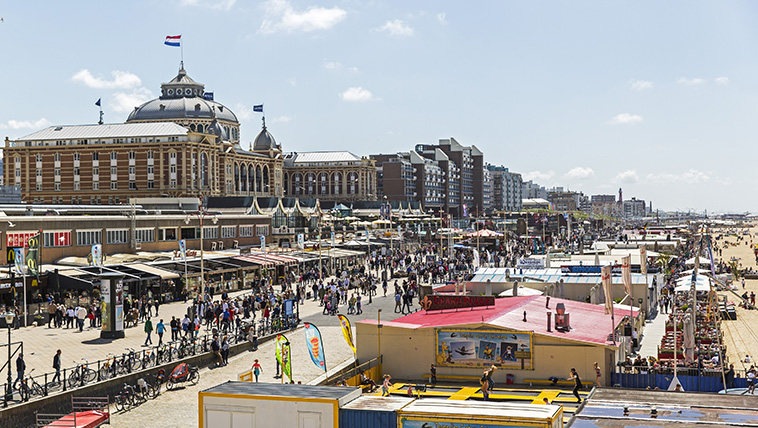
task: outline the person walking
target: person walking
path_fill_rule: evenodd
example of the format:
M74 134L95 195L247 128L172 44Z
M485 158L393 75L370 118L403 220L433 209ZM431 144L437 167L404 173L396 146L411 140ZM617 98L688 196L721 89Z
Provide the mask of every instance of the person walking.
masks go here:
M436 385L437 381L437 372L435 364L431 364L430 373L430 380L432 385Z
M87 316L87 311L84 307L80 306L78 306L75 311L76 318L78 324L79 332L83 332L84 323L85 319Z
M54 302L55 301L51 301L48 306L48 311L49 317L48 324L48 328L51 328L55 323L55 319L57 311L57 307Z
M390 389L392 386L391 380L391 376L389 374L385 374L383 379L382 390L382 396L390 396Z
M602 386L599 381L601 377L601 370L597 362L594 363L594 368L596 376L595 383L598 387Z
M158 324L156 326L156 330L157 334L159 337L159 342L158 346L162 346L162 337L164 333L165 329L165 326L163 322L163 319L160 319Z
M16 361L17 377L12 386L13 389L17 389L16 388L17 383L23 382L24 374L26 367L25 362L23 358L23 353L20 353Z
M175 342L178 338L179 324L179 320L177 320L175 316L172 316L172 320L170 321L171 333L171 340Z
M228 363L229 349L230 345L228 340L228 336L224 335L221 345L221 356L223 361L223 365L226 366Z
M147 317L145 322L144 329L144 330L146 334L146 338L145 342L143 346L148 346L148 341L152 346L151 333L153 331L153 327L152 322L150 317Z
M493 374L497 368L494 364L489 369L485 370L480 380L480 384L482 393L483 393L484 401L489 401L489 394L494 386L494 382L492 379Z
M567 380L573 380L575 383L575 385L572 392L577 398L577 402L581 402L582 400L578 392L581 387L582 389L582 385L581 380L575 368L571 368L570 372L570 376Z
M61 349L58 349L53 359L53 364L52 366L55 370L55 374L52 380L52 384L55 384L61 380L61 353L62 353Z
M255 382L258 382L260 373L262 373L262 368L260 364L258 359L255 359L253 364L252 367L253 374L255 378Z

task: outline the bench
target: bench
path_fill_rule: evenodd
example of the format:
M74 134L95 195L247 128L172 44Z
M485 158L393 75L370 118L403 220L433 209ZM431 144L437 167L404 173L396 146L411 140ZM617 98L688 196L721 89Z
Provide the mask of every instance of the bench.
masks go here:
M541 385L554 385L569 386L574 387L574 380L559 380L555 383L547 379L524 379L524 382L529 384L529 386L533 386L534 384ZM582 381L582 385L586 388L591 388L594 382Z

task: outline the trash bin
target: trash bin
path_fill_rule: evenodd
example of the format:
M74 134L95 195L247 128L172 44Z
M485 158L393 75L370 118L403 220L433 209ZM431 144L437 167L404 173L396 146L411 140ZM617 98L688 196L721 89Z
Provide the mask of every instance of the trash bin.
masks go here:
M507 374L506 375L506 384L509 385L513 385L515 381L515 377L514 374L509 373Z

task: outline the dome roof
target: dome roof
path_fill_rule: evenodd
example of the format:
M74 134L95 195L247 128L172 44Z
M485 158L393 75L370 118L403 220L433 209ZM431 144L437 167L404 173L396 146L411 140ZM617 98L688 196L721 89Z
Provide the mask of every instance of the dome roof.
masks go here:
M127 122L136 121L163 121L181 119L217 119L238 124L238 119L232 111L222 104L204 97L204 85L197 82L188 76L182 65L177 75L170 82L161 84L161 96L137 107L128 115Z
M223 141L227 141L228 139L227 133L224 127L215 118L212 123L209 125L207 133L215 135Z
M267 129L264 124L263 128L254 141L253 148L254 151L259 151L278 150L279 148L273 136L269 133Z

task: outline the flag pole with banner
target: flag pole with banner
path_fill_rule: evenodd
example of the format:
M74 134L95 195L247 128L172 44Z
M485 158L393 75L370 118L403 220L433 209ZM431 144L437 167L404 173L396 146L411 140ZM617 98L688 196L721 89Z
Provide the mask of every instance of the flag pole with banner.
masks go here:
M23 285L22 289L24 293L24 304L26 307L26 278L24 266L25 264L25 247L15 248L15 262L16 268L19 273L22 277ZM15 287L15 283L11 285ZM23 320L25 321L26 316ZM13 297L15 298L15 294Z
M30 237L27 241L26 245L29 249L25 256L25 263L28 269L31 274L38 277L40 254L40 238L42 235L42 231L40 230L37 235ZM24 292L23 301L24 305L23 318L23 326L27 326L27 304L26 281L24 275L23 280L23 294Z
M304 323L304 328L306 343L311 359L316 366L323 369L326 374L327 369L322 339L319 329L311 323Z
M183 68L183 45L181 42L181 35L176 35L178 36L166 36L166 38L164 42L165 45L172 47L180 47L180 56L182 68Z
M186 245L186 241L182 238L179 242L179 248L182 259L184 262L184 285L185 289L189 289L189 287L187 275L188 275L187 270L188 270L187 266ZM199 292L203 296L204 290L200 289Z
M357 351L353 341L351 325L348 319L345 315L339 314L338 316L342 329L343 335L347 343L353 352L355 357Z
M276 359L282 369L281 383L284 383L284 376L286 375L291 383L292 382L291 359L290 343L286 336L279 334L276 338Z
M612 282L611 277L612 267L608 265L601 267L601 281L604 294L605 298L605 314L611 314L612 326L612 335L614 346L615 344L615 314L613 305L612 288Z
M647 289L647 285L648 283L647 278L648 278L647 274L648 270L647 261L647 256L646 247L644 244L640 246L640 258L641 274L645 275L646 285L645 289ZM633 295L632 297L632 304L633 302ZM641 310L641 304L639 309ZM633 314L631 315L633 319ZM631 314L631 308L630 311Z

